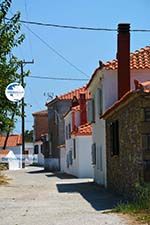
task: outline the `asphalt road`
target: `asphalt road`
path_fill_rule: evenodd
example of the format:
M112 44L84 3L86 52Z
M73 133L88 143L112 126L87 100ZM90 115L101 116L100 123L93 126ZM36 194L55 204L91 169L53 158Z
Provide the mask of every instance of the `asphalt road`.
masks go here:
M105 210L109 210L117 203L118 199L104 189L87 179L79 179L57 173L58 174L46 173L41 168L35 167L30 167L17 171L8 171L6 172L9 178L11 178L9 185L5 186L0 186L0 225L107 225L131 225L136 223L129 218L127 216L109 213L104 213Z

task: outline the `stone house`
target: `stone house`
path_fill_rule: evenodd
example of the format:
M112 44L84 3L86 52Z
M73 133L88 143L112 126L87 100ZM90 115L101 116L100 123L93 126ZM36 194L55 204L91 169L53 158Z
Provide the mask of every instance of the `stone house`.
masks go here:
M48 141L47 141L43 144L46 146L43 146L42 138L41 140L42 135L48 136L48 112L47 110L43 110L41 111L35 112L32 114L34 118L33 133L34 151L34 155L37 155L37 160L35 157L35 159L39 165L44 165L44 152L43 147L48 148Z
M150 79L150 47L148 46L132 53L130 53L130 24L118 24L117 50L117 59L110 61L105 63L99 62L99 66L94 72L87 86L92 98L88 105L88 121L92 124L92 128L93 132L92 135L93 141L93 145L95 149L95 159L96 157L94 168L94 179L96 183L103 185L107 188L107 175L106 152L106 131L105 120L102 118L100 116L119 99L127 92L134 89L134 80L136 79L142 82Z
M100 117L106 120L106 138L107 172L107 183L108 187L116 192L124 195L130 198L134 192L134 190L136 183L150 182L150 81L141 83L135 81L136 85L136 89L128 92L119 100Z
M74 95L78 100L79 98L79 93L85 91L85 87L83 87L74 90L62 95L58 96L57 96L52 100L46 103L46 105L48 109L48 134L49 148L47 152L45 154L45 160L44 165L46 170L54 171L56 170L60 170L60 150L59 146L64 145L65 143L65 131L64 116L70 109Z

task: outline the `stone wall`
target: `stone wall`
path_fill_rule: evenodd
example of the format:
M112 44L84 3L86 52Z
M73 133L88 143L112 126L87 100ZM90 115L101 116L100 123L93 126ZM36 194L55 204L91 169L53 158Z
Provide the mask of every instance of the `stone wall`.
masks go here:
M150 134L150 122L144 122L144 107L150 107L150 98L144 93L137 96L136 98L134 97L129 98L129 100L126 100L126 104L124 104L113 112L106 121L106 130L107 166L108 188L113 190L128 197L131 197L136 183L143 181L144 177L143 168L143 160L145 156L150 160L150 153L144 153L142 149L142 134L149 132ZM111 139L110 126L111 122L116 121L114 120L118 120L119 124L119 155L111 156Z

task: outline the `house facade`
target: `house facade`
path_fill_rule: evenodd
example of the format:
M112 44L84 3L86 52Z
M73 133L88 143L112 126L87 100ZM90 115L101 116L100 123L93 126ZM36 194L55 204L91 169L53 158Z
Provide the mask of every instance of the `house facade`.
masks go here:
M11 170L16 170L20 169L20 166L19 159L17 159L17 158L13 152L13 151L5 149L6 150L0 150L0 163L1 163L5 164L8 169Z
M22 152L22 137L21 135L13 134L9 136L7 141L7 145L6 146L7 150L12 151L8 154L15 155L15 159L17 160L16 163L20 169L21 167L22 169L22 163L23 159ZM3 149L4 144L6 137L1 135L0 138L0 151L4 150Z
M137 184L145 182L150 182L150 81L142 83L138 83L136 86L136 90L129 91L118 101L101 116L106 120L106 141L107 163L107 168L108 188L113 190L130 198L134 192L135 186Z
M87 123L87 105L86 107L87 102L90 97L90 95L88 91L87 91L83 93L80 93L80 98L77 100L75 96L73 103L72 101L72 106L70 110L65 116L65 144L66 164L65 168L66 170L65 172L73 175L80 178L93 178L93 174L94 170L93 169L91 152L92 146L92 129L91 125Z
M41 111L35 112L32 114L34 118L33 133L34 153L34 159L33 161L39 165L44 166L44 149L42 149L48 145L48 144L44 146L43 145L42 139L42 135L48 135L48 112L47 110L43 110Z
M78 100L79 96L79 93L85 90L85 86L74 90L63 95L57 96L56 97L56 98L51 101L46 103L46 105L48 109L48 132L49 148L47 152L45 154L45 161L44 165L46 170L54 171L56 170L60 170L60 150L59 146L65 144L65 129L64 118L64 114L69 111L72 103L73 97L76 96Z
M99 67L95 71L92 76L87 86L88 90L92 93L91 94L92 99L88 106L88 121L92 124L93 134L93 141L96 154L95 155L96 158L94 168L94 178L97 183L102 185L107 186L107 175L106 152L106 132L105 121L100 116L120 98L127 92L131 89L134 89L134 80L136 79L142 82L150 79L150 67L148 63L150 58L150 47L146 47L141 49L140 50L130 54L130 24L118 24L118 42L117 59L111 61L104 64L101 61Z

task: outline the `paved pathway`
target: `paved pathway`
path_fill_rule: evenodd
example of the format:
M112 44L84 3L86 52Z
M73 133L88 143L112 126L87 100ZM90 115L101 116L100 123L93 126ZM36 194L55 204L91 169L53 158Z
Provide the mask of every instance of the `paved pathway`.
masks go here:
M7 171L8 176L11 178L9 185L0 187L0 225L107 225L132 225L133 221L129 220L127 217L115 214L107 213L103 213L103 211L111 208L118 201L112 195L93 183L87 179L76 179L69 176L62 176L61 174L45 173L41 168L33 167L29 167L19 171Z

